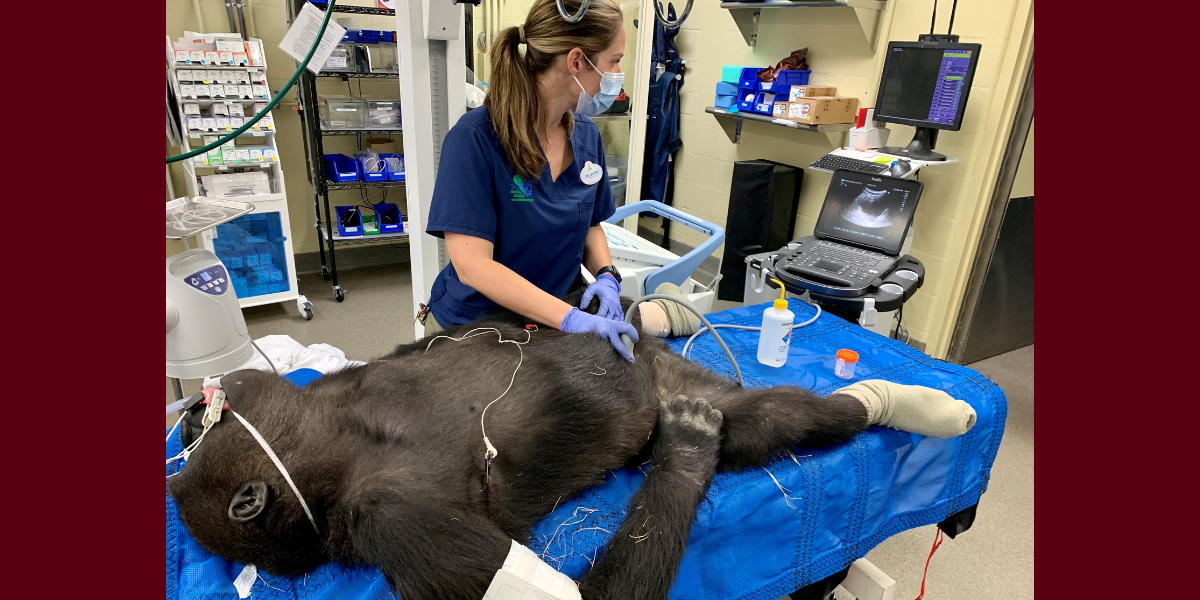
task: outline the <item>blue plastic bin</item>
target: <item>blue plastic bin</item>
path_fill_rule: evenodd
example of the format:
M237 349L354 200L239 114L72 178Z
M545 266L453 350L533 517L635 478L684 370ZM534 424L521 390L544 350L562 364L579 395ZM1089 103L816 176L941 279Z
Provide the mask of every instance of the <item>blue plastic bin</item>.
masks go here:
M357 212L357 223L353 224L349 227L342 226L342 218L345 213L355 208L354 206L335 206L337 223L339 234L343 237L361 236L363 228L361 210Z
M367 158L367 154L356 154L355 159L358 164L359 170L362 176L363 181L387 181L388 179L387 167L384 165L383 170L375 171L368 171L363 161Z
M812 70L785 70L783 71L778 71L774 82L759 82L759 90L786 94L792 85L807 85Z
M326 154L323 158L325 177L333 182L360 181L360 171L358 163L354 158L341 154Z
M758 71L762 71L763 67L744 67L739 77L738 87L744 89L759 90L759 84L761 83L757 75Z
M267 285L267 293L279 293L284 289L282 284L278 283L272 283Z
M739 88L736 83L722 82L718 82L716 85L715 94L718 96L733 96L737 94Z
M719 95L715 97L714 104L715 107L721 109L729 109L734 107L737 103L737 95L731 95L725 96Z
M754 103L754 112L761 114L771 115L775 99L776 94L772 92L763 92L761 91L756 93Z
M381 31L380 42L382 43L395 43L395 32L391 31Z
M393 203L382 203L380 204L373 204L380 230L380 233L394 233L403 231L403 216L397 205ZM383 216L395 217L395 224L383 222Z
M379 30L359 30L358 42L375 44L380 42L382 32Z
M754 108L755 98L758 92L748 89L740 89L736 105L739 110L743 111L754 112Z
M397 153L381 153L380 155L381 159L394 158L399 158L401 166L401 171L393 171L389 163L385 170L386 171L388 180L395 181L402 181L406 180L406 174L404 168L404 155Z
M353 29L347 29L342 37L341 41L345 43L355 43L360 41L360 31Z

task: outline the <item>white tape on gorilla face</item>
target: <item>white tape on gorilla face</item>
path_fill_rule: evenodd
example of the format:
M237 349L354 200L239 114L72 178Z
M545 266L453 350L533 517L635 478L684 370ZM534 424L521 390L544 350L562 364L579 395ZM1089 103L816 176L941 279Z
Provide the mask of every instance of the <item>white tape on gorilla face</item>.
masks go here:
M531 550L513 541L503 566L497 571L482 600L582 600L578 588L574 581L555 570L543 561Z

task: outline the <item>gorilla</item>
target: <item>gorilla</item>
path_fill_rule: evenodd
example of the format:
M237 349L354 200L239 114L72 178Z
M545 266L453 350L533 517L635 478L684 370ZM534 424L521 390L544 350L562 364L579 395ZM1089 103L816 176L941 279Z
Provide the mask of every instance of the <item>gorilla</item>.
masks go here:
M455 339L479 327L497 330L455 341L433 337L404 346L369 364L330 373L300 389L274 374L242 369L221 378L228 404L258 430L287 469L311 511L316 527L278 469L248 431L226 412L168 483L183 522L199 544L214 554L281 574L304 573L327 561L378 566L404 600L480 600L508 554L512 541L526 543L532 526L547 515L558 501L602 482L609 470L651 462L650 472L630 503L629 516L578 586L584 600L665 600L684 552L695 511L716 471L762 466L788 448L836 445L873 424L869 405L847 392L820 397L796 386L746 389L674 354L663 340L642 334L631 364L616 354L608 342L592 334L574 335L543 327L534 331L523 318L509 313L443 332ZM181 422L185 447L200 434L201 407L193 407ZM490 459L483 431L498 453Z

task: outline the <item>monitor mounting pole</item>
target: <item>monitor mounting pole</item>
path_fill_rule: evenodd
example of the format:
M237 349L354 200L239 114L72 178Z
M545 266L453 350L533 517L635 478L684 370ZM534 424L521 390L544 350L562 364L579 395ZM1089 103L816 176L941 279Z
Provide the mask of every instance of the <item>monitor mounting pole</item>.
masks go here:
M446 261L443 242L425 232L444 136L465 112L466 46L462 39L464 28L464 6L452 0L395 0L397 47L400 55L399 81L406 176L407 211L412 283L412 314L416 316L420 303L427 303L434 280ZM424 327L414 319L415 336L418 340L424 336Z

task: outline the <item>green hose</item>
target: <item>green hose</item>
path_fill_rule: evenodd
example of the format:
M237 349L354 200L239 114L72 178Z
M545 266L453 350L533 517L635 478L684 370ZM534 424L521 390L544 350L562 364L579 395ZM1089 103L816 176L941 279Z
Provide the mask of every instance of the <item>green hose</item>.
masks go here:
M291 88L307 66L323 38L328 23L333 13L336 0L330 0L320 29L313 44L305 58L284 86L268 104L264 110L258 112L252 119L245 122L243 126L220 139L203 147L175 156L167 157L166 163L169 164L190 158L207 152L235 138L251 127L272 110L278 104L281 99Z

